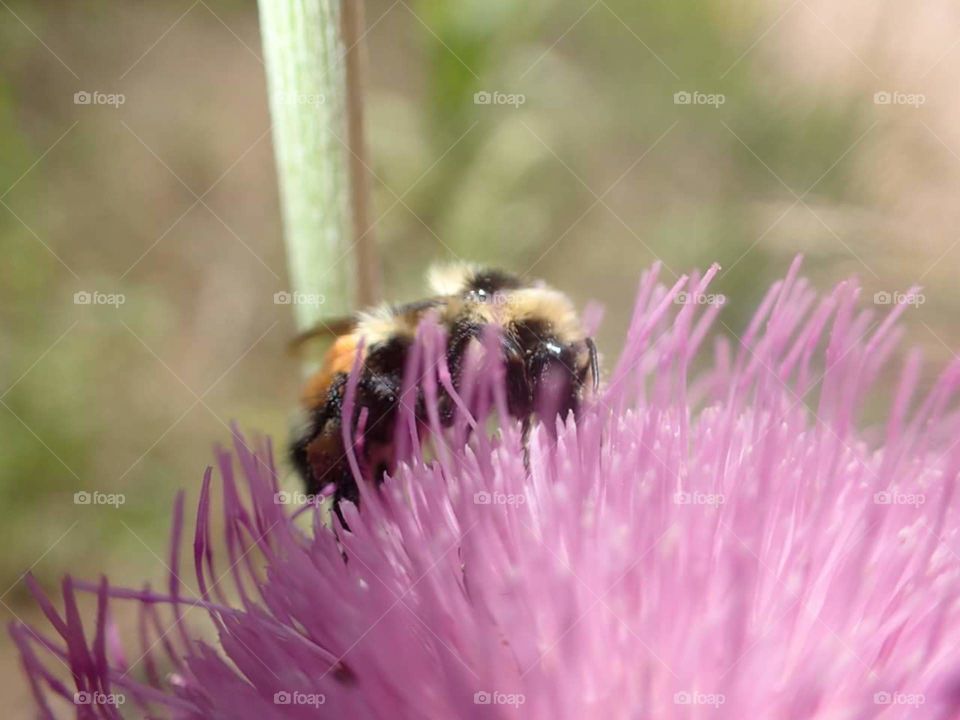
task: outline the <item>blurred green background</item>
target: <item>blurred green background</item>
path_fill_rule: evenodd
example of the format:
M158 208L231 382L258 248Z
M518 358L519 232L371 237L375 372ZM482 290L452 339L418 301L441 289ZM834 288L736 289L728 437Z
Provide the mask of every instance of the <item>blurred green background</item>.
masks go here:
M960 8L941 0L916 8L891 3L753 0L601 0L591 3L489 0L371 0L367 2L368 116L376 226L388 299L411 299L422 293L422 272L432 261L462 257L499 265L567 289L580 305L595 299L608 309L598 343L608 359L616 355L640 272L659 257L666 277L717 261L724 267L716 287L729 297L722 332L738 333L761 294L799 251L820 288L856 273L869 305L874 293L923 284L926 303L907 312L907 334L937 364L950 358L960 338L956 193L960 179L960 128L957 124ZM0 542L0 612L5 619L37 617L20 577L29 568L50 588L66 570L89 578L108 567L114 581L162 578L169 510L176 489L187 488L191 508L213 444L227 442L229 421L285 439L299 384L296 363L283 349L294 331L289 307L274 305L272 295L287 286L256 6L253 1L183 0L149 3L0 1L0 373ZM25 690L6 636L0 658L8 701L21 708ZM72 496L80 490L126 494L120 508L75 505ZM122 106L74 104L79 91L124 94ZM75 292L123 293L123 305L77 305ZM477 91L522 95L522 104L477 104Z

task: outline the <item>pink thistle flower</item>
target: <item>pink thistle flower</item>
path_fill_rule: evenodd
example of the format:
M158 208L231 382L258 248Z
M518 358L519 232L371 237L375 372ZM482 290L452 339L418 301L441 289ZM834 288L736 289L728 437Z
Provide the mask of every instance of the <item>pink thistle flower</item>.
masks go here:
M435 461L415 456L378 490L362 486L362 509L343 508L350 532L324 526L321 511L310 505L293 514L281 503L269 444L251 450L237 432L233 452L218 453L224 519L223 553L215 553L211 527L212 471L203 479L193 544L198 597L186 597L180 577L183 495L175 503L169 586L162 592L64 580L61 612L31 579L29 583L54 632L14 624L11 628L42 717L53 717L52 695L76 704L78 717L120 717L119 697L150 717L255 719L323 717L372 718L960 718L960 559L957 546L960 418L952 402L960 384L960 362L949 365L925 397L917 397L920 356L908 355L883 425L862 430L859 414L899 341L896 324L902 305L883 319L857 309L858 286L847 281L822 298L798 274L799 262L769 292L737 345L719 339L707 372L690 370L721 303L701 301L717 268L664 287L655 268L642 279L625 348L603 392L577 419L558 420L556 434L537 427L530 437L530 471L525 471L519 427L506 416L499 363L488 352L459 387L457 422L446 431L432 412ZM424 325L407 389L420 374L428 408L434 407L441 387L452 393L437 326ZM120 640L111 615L112 604L126 601L139 605L140 637ZM412 407L397 426L408 449L420 446ZM77 591L96 594L97 616L84 619L77 608ZM499 410L501 428L492 438L481 428L488 409ZM198 633L195 607L210 617L216 639ZM58 678L56 659L71 668L72 685ZM295 517L305 512L314 520L308 532Z

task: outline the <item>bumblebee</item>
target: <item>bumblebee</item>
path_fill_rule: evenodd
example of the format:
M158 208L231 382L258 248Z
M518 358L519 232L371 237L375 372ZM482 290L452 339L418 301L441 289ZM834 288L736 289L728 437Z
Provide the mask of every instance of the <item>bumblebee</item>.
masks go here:
M361 412L366 412L358 458L364 480L379 483L398 461L393 441L408 353L414 342L418 324L431 311L446 331L447 343L445 357L454 386L458 390L470 345L480 340L486 326L496 326L505 365L506 396L509 415L523 421L525 434L532 418L578 413L585 396L599 385L599 366L596 345L584 332L569 297L541 283L524 283L519 277L499 270L463 264L432 268L427 278L434 294L427 299L403 305L384 305L306 333L294 341L296 345L329 331L336 335L319 368L307 381L301 398L308 415L305 430L290 443L290 458L310 494L316 494L334 484L334 509L343 523L338 506L345 499L359 504L359 489L343 446L343 424L349 421L351 437L356 433ZM342 417L348 380L355 362L359 362L353 418ZM450 397L441 397L441 423L450 425L455 415ZM427 423L421 395L415 405L418 422Z

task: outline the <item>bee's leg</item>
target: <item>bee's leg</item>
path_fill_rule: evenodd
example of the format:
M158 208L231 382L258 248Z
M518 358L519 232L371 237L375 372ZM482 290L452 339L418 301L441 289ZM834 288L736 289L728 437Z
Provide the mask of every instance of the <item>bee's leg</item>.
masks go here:
M529 445L529 441L532 425L532 416L526 415L521 422L521 437L523 460L523 464L526 478L529 479L531 475Z
M592 379L592 390L595 395L599 391L600 373L598 353L596 345L592 338L586 338L585 343L588 351L590 363L590 372Z
M292 442L290 449L290 461L302 479L305 492L309 495L318 495L331 483L338 484L338 473L334 471L338 463L337 459L342 453L342 445L339 441L339 420L326 414L321 407L314 412L306 431Z
M358 406L366 410L367 414L363 434L364 473L369 475L379 486L386 472L392 472L396 459L394 449L396 423L400 411L402 386L411 340L401 337L396 337L372 347L365 361L365 371L358 385ZM359 421L359 414L355 422Z
M349 531L350 529L343 515L340 502L346 500L352 502L355 506L359 507L359 488L357 484L350 468L346 466L337 469L340 477L336 483L336 489L333 496L332 508L338 519L341 525L345 530Z
M291 464L303 483L305 490L309 493L313 491L312 473L308 459L308 446L315 436L313 429L312 421L309 429L292 440L289 449L289 459Z
M468 349L473 340L479 340L484 326L468 316L456 320L450 328L446 354L446 361L454 389L460 391L461 383ZM439 413L441 424L446 427L453 424L456 413L456 405L445 388L439 387Z
M303 478L307 495L317 496L330 484L334 484L333 508L344 527L348 528L339 507L340 500L348 500L359 505L359 490L342 443L341 424L338 417L328 419L319 426L315 425L303 436L294 442L291 448L291 456L293 463Z

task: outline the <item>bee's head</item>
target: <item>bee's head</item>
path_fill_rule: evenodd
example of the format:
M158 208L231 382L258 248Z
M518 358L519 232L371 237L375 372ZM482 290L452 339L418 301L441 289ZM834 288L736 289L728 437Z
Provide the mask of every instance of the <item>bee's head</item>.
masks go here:
M599 378L596 348L591 338L564 341L545 324L528 322L515 325L512 332L505 339L508 391L511 413L520 418L536 413L550 429L556 416L564 418L571 412L578 415L584 396L595 389Z

